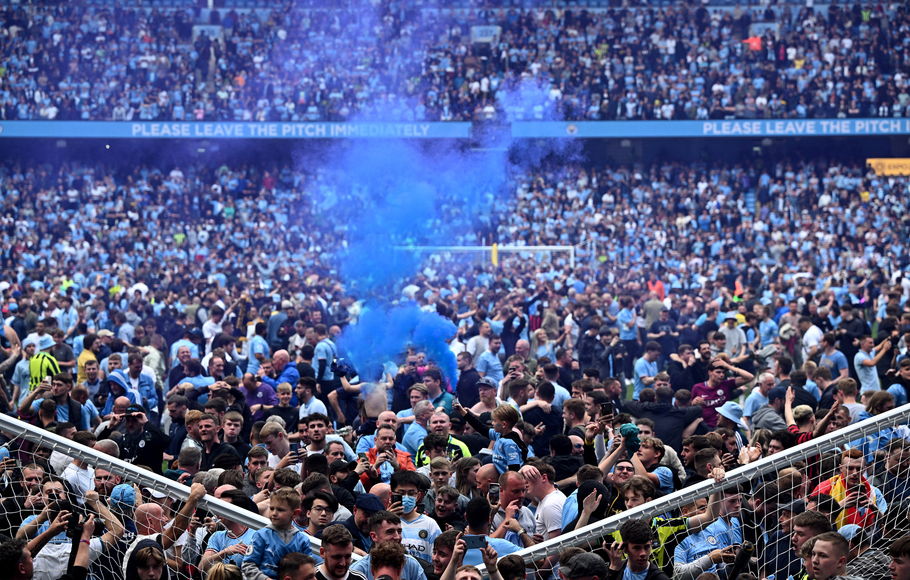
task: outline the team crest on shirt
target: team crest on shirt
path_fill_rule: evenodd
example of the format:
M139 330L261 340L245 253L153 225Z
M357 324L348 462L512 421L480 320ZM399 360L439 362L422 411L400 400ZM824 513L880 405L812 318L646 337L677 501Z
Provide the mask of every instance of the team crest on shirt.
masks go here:
M257 393L257 397L260 398L264 397L263 396L263 392L261 391Z
M706 540L709 544L713 545L717 544L717 539L713 536L708 536L706 539Z
M722 396L724 393L725 392L721 389L718 389L717 392L718 396Z
M420 538L421 539L427 539L429 534L427 530L420 530L418 534L418 535Z
M139 441L138 446L140 448L144 448L146 444L144 440L140 440L142 441Z

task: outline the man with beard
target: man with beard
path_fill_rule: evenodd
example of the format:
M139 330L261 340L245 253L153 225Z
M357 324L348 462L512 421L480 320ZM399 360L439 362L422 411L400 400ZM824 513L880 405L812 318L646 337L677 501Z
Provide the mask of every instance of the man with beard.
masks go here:
M120 459L132 463L149 467L154 473L161 475L161 467L163 459L163 453L170 443L170 438L162 433L147 417L144 408L136 403L129 405L125 415L113 414L106 428L99 435L98 439L109 439L114 430L121 431L121 435L113 440L120 446Z
M388 483L393 473L400 470L416 471L416 469L409 453L396 449L396 434L394 428L383 424L377 430L375 438L375 446L367 452L367 458L371 465L369 469L361 475L361 480L365 488L369 489L376 483Z
M14 495L6 498L0 505L3 511L0 520L0 533L9 537L13 537L26 517L39 514L44 508L46 504L42 491L42 484L45 475L44 468L33 463L22 467L20 471L20 481L10 487Z

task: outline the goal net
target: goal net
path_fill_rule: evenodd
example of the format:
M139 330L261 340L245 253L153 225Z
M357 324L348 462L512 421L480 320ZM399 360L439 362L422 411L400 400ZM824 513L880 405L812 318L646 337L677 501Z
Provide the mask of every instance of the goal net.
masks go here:
M56 434L0 414L0 432L4 444L0 448L0 492L1 498L0 535L32 542L46 531L49 539L34 556L35 580L55 580L63 575L74 558L83 534L73 525L92 516L97 525L90 543L90 577L97 580L124 579L124 560L137 533L146 533L139 520L159 517L165 536L171 526L178 526L172 545L164 544L172 578L204 578L206 569L215 563L230 561L239 565L247 548L245 530L258 530L267 526L270 520L254 511L256 504L238 505L237 499L215 499L223 468L196 473L191 480L180 482L118 459L117 445L111 440L94 441L88 432ZM206 551L222 541L219 532L229 547L240 546L208 566L202 562ZM190 496L191 483L201 483L208 493L192 508L184 509ZM62 530L56 523L61 513L76 514ZM184 529L180 524L180 512L191 514ZM318 554L319 540L308 536L312 549ZM239 527L245 533L235 535Z
M597 553L606 565L617 569L642 556L639 543L650 543L650 561L674 580L692 580L711 573L700 580L800 579L809 570L808 578L828 577L826 569L813 576L810 557L821 533L834 532L846 541L834 538L835 550L846 547L846 574L869 580L890 579L888 548L894 540L910 533L910 447L908 423L910 408L906 405L851 424L844 408L844 428L835 420L827 433L800 443L787 431L758 431L740 456L745 464L709 473L719 467L704 459L712 452L697 452L698 468L707 479L664 496L644 477L626 478L618 468L597 487L582 482L563 507L563 533L516 552L526 564L528 577L549 578L581 551ZM694 449L687 445L681 453L683 462ZM724 462L726 451L720 449L714 458ZM729 451L736 452L735 443L728 441ZM621 529L633 536L623 539ZM831 551L831 541L821 547Z

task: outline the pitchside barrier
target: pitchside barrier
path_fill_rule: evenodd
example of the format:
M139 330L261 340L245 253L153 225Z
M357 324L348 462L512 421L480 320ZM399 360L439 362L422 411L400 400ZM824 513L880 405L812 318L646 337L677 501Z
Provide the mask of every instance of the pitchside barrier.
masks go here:
M848 444L878 433L883 430L907 423L910 418L910 404L897 408L810 441L727 472L725 478L719 482L709 479L638 507L620 513L614 516L591 523L581 528L517 552L524 560L530 570L535 568L534 564L543 558L559 554L568 547L579 547L589 551L600 549L605 538L619 529L624 522L634 519L650 519L693 503L700 498L707 498L713 493L742 484L753 485L765 476L815 456L837 456L837 465L839 465L839 453ZM578 497L579 514L584 498ZM777 481L776 475L763 481ZM866 465L867 473L872 469L872 465ZM672 562L673 553L666 555ZM826 476L836 475L837 471ZM899 506L890 506L897 510Z

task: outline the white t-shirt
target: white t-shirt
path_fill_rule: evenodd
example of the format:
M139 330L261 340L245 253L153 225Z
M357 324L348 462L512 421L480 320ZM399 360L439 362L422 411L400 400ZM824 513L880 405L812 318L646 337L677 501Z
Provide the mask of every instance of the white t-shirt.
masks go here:
M554 490L540 502L536 511L535 518L537 527L536 532L542 536L546 540L550 539L550 532L556 531L561 533L562 527L562 512L566 497L561 491Z
M94 489L94 469L90 467L84 468L76 467L73 462L65 468L62 474L63 479L69 482L79 493L76 499L80 505L84 504L84 498L86 493Z
M804 361L809 359L809 351L813 346L818 347L823 335L822 330L813 324L802 337L802 355Z

